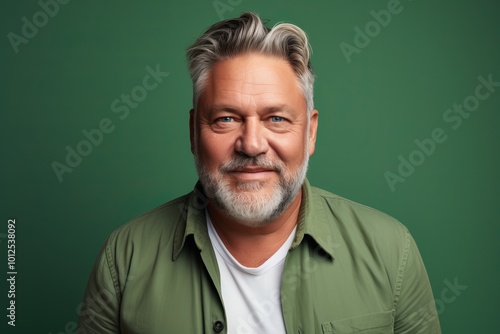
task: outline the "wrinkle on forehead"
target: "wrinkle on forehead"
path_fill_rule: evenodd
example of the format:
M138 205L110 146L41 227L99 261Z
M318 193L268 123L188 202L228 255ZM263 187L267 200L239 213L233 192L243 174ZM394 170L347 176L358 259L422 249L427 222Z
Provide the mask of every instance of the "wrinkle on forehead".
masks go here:
M233 104L240 107L263 108L270 104L294 104L299 110L305 104L305 100L300 89L298 79L290 64L281 58L256 54L246 54L217 62L212 69L207 81L203 98L208 108L213 104Z

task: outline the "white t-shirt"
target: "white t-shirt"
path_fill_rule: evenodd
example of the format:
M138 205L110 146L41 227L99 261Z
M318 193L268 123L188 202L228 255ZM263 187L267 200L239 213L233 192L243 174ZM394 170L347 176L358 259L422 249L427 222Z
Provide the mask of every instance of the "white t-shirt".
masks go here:
M222 296L226 313L228 334L269 333L275 334L286 333L280 302L280 283L286 256L295 236L295 228L280 249L263 264L256 268L251 268L243 266L233 257L227 249L215 230L207 212L207 225L210 239L215 251L221 278Z

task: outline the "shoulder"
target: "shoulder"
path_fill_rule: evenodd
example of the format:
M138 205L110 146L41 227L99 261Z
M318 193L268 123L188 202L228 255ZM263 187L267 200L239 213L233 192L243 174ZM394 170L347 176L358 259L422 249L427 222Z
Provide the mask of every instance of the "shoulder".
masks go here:
M190 197L190 193L163 204L143 214L118 228L109 235L102 248L95 268L97 274L107 272L117 291L123 292L125 286L137 281L137 278L151 276L157 266L165 268L171 265L172 254L175 232L181 222L185 220L186 204Z
M165 244L169 244L168 240L172 238L179 221L185 217L185 209L190 193L172 200L161 205L137 217L113 231L107 241L107 247L113 247L115 252L129 248L133 248L137 251L145 248L154 247L153 245Z
M354 221L360 225L359 227L371 229L383 230L383 232L394 231L404 232L408 229L396 219L388 214L368 206L348 199L325 190L315 187L311 187L313 196L315 197L315 201L323 202L325 208L328 213L334 214L343 220Z
M323 212L325 223L335 245L334 254L335 259L346 267L359 268L360 264L366 266L365 271L378 272L387 276L393 289L398 287L406 266L410 250L416 246L410 233L404 225L390 215L370 207L318 188L313 188L312 192L316 209Z
M409 246L411 240L411 236L407 228L395 218L390 215L368 206L356 202L322 189L311 187L316 209L323 212L326 220L334 237L341 239L339 242L343 243L347 242L359 249L366 247L372 251L376 249L388 253L395 252L399 253Z

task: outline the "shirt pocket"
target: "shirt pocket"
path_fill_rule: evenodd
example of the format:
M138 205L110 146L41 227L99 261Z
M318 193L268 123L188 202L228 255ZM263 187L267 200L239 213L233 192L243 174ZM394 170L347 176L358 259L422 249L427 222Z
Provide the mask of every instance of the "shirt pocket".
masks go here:
M359 316L330 322L321 323L322 331L325 334L345 334L349 333L370 334L382 334L393 333L393 314L392 310L387 312L383 312Z

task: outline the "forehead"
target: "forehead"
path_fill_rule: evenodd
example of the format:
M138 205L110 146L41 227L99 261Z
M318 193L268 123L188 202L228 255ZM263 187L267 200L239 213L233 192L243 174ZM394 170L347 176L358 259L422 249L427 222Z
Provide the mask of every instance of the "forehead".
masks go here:
M304 98L300 89L299 82L291 65L285 60L277 57L250 53L217 62L212 68L205 83L205 87L199 101L201 109L209 109L214 105L230 105L237 109L267 108L277 105L283 105L300 110L306 108Z

